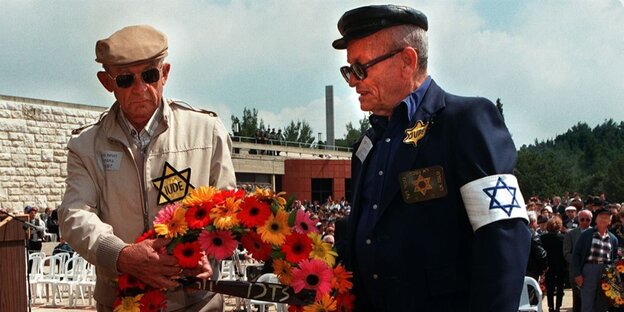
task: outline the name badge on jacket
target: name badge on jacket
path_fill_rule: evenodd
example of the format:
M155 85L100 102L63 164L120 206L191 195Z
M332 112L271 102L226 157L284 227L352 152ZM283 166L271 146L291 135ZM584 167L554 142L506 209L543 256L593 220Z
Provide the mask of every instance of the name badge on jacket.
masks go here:
M399 176L402 197L406 203L414 203L445 197L448 193L445 181L443 166L432 166L430 167L422 168L411 171L401 172Z

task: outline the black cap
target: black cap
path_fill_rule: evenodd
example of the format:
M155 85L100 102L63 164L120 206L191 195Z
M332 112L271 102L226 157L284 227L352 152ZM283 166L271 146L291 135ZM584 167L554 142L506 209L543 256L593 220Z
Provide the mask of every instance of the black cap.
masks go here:
M407 24L413 24L427 31L428 27L427 17L420 11L406 6L392 5L371 5L353 9L344 13L338 22L338 30L343 37L334 41L332 45L336 49L346 49L347 43L351 40L367 36L388 27Z
M596 215L603 214L608 214L610 217L612 214L610 210L611 209L604 208L600 208L594 211L595 216Z
M540 224L548 222L548 218L546 216L540 215L537 219L537 223Z

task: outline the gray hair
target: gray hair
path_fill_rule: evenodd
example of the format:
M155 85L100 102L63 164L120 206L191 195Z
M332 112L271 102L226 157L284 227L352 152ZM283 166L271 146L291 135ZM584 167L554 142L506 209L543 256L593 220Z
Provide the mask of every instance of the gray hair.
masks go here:
M425 72L427 68L428 58L428 37L425 30L417 26L409 24L396 26L391 28L390 35L390 39L395 46L395 48L399 48L407 46L413 47L417 52L418 58L418 64L417 64L419 72Z
M537 222L537 215L535 211L529 211L527 212L530 223Z

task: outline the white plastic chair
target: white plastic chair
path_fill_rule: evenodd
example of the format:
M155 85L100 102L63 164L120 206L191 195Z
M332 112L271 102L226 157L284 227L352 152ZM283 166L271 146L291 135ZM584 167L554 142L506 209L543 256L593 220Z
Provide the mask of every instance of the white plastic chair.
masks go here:
M44 273L43 277L39 279L38 283L44 285L46 288L46 302L48 302L50 297L49 298L48 287L51 289L52 301L52 306L57 306L56 298L58 294L60 300L62 300L62 293L61 295L59 284L65 275L65 263L68 258L67 254L62 253L60 254L54 255L47 257L43 259L43 263L48 262L48 271Z
M519 312L542 312L542 292L540 287L537 281L531 277L525 275L523 289L521 294L520 301ZM528 285L535 289L535 293L537 297L537 305L531 305L529 297Z
M42 252L33 252L28 255L27 267L29 264L32 270L29 274L29 284L31 292L31 297L36 302L37 297L41 300L43 300L41 291L39 287L40 281L44 276L44 262L45 254Z
M270 302L251 299L246 301L246 307L247 311L252 311L251 306L254 305L259 305L258 312L264 312L266 306L268 312L268 306L275 306L277 312L285 312L287 309L285 304L279 304L275 302ZM274 273L265 273L258 278L257 282L280 284L277 277Z

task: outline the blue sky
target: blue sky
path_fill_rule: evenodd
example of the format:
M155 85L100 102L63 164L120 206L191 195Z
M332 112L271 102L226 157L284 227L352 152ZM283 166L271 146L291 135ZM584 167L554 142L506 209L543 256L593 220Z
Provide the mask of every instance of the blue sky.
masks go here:
M0 0L0 94L103 106L109 106L114 98L100 86L94 74L101 68L94 61L94 46L96 41L127 25L148 23L169 35L170 47L168 60L173 66L164 96L185 100L192 105L215 110L229 127L230 114L241 115L244 107L259 109L261 118L272 127L282 127L295 118L306 119L325 139L324 92L326 85L334 85L336 137L342 137L345 123L362 118L355 92L344 83L337 69L346 63L346 52L333 50L330 43L339 36L336 26L337 19L347 10L375 2L365 1L198 1L58 1ZM517 146L555 137L581 120L593 126L609 118L624 120L623 100L624 96L624 7L619 0L573 1L475 1L402 1L396 3L416 7L428 15L430 47L429 74L448 92L463 95L502 99L507 123Z

